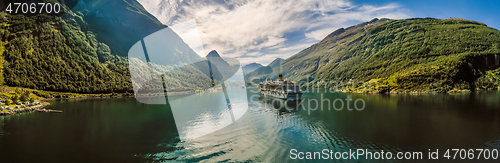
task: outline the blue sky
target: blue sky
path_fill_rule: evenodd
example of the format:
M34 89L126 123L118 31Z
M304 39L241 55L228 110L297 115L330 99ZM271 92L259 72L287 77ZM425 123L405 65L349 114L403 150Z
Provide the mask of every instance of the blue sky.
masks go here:
M495 11L500 5L500 1L444 0L395 1L391 0L236 0L232 1L226 0L138 0L143 6L163 23L173 28L200 56L205 56L210 50L216 50L224 57L235 57L243 64L255 62L266 65L278 57L287 58L321 40L330 33L341 27L347 27L376 18L383 18L400 19L416 17L426 17L443 18L457 17L482 22L493 28L500 28L500 24L497 20L500 14Z
M500 14L500 1L496 0L487 0L483 1L479 0L473 1L475 0L409 0L405 1L383 0L353 0L354 3L365 4L377 5L381 5L389 3L396 3L400 4L402 8L408 9L411 16L414 17L430 17L443 19L451 17L457 17L482 22L493 28L500 29L500 20L499 22Z

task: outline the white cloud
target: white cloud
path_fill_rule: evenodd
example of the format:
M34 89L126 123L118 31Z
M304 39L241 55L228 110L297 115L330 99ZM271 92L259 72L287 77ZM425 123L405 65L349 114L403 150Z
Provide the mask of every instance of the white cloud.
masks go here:
M258 56L262 55L262 53L260 52L253 52L245 54L245 56L257 57Z
M390 4L379 6L355 4L349 0L243 0L227 1L187 0L138 0L143 6L163 23L171 25L195 18L206 53L214 48L224 57L236 57L243 63L257 62L262 63L270 63L276 56L285 58L294 54L327 36L328 34L341 27L346 27L378 17L383 17L395 19L408 17L407 13L397 4Z

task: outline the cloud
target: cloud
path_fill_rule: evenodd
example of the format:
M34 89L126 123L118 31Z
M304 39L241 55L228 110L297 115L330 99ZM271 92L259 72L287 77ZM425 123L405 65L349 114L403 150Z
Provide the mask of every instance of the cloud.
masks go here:
M200 0L138 0L142 5L162 22L169 26L190 20L195 18L206 54L211 50L217 50L222 56L239 58L242 63L260 62L265 64L272 61L277 56L286 58L319 41L338 28L345 27L370 20L376 17L381 18L383 17L397 19L409 17L406 10L401 9L400 5L393 3L380 6L355 4L349 0L238 0L232 1L218 0L214 1Z

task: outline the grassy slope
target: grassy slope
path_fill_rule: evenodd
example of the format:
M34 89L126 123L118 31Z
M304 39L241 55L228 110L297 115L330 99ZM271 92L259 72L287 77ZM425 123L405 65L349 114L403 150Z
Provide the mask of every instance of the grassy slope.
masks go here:
M287 59L283 66L284 76L296 81L346 81L350 79L366 82L373 79L377 80L387 91L427 91L446 92L453 89L497 89L500 84L498 67L490 64L493 56L500 53L500 32L481 23L459 19L437 19L428 18L424 19L386 20L374 20L344 29L337 30L318 43ZM276 79L279 72L274 71L268 78ZM489 65L485 65L485 57L490 57Z

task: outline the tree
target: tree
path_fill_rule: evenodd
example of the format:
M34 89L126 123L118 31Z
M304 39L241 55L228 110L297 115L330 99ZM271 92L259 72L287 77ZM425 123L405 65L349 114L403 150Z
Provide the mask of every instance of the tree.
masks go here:
M32 97L29 98L29 102L30 104L34 103L34 98Z
M20 95L19 99L21 102L25 102L28 101L30 94L31 94L30 91L25 91L24 89L21 93L21 97Z
M8 100L7 98L5 103L7 106L11 104L10 103L9 98Z
M16 103L18 101L19 97L16 93L14 96L13 95L11 99L13 103Z

